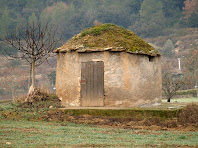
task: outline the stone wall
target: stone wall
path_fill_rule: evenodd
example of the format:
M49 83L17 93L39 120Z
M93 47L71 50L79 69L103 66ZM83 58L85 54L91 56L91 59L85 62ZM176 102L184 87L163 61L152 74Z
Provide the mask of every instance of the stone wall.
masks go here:
M105 51L101 52L80 53L76 52L58 53L57 65L56 86L56 90L58 95L62 100L64 106L80 106L80 90L81 62L94 61L104 61L104 76L105 106L116 106L131 107L159 102L160 102L162 97L161 82L161 68L160 57L156 57L150 58L146 55L140 55L132 54L124 52L114 52Z

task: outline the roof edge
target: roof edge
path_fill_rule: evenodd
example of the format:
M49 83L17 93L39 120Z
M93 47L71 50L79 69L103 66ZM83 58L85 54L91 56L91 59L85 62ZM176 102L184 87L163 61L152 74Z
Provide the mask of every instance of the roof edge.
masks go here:
M54 53L59 53L74 52L83 53L98 52L108 51L115 52L125 52L133 54L138 54L152 56L161 56L161 53L157 52L155 51L157 50L152 50L147 53L136 50L135 52L133 51L131 51L122 47L118 47L114 48L116 47L99 48L96 47L92 48L87 48L83 46L78 46L80 47L73 48L69 48L61 49L63 48L58 48L54 50Z

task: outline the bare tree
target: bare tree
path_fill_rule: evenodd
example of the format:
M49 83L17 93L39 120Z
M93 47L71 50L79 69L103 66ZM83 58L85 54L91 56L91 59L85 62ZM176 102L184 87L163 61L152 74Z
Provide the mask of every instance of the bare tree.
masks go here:
M25 26L26 27L21 26L17 29L15 33L10 34L6 34L4 42L9 45L13 47L14 49L18 50L19 54L17 56L11 55L8 56L15 58L19 58L27 61L30 65L30 73L32 81L31 80L31 85L34 91L35 85L35 67L39 66L40 65L44 62L50 57L52 52L61 38L56 38L56 36L57 28L53 28L55 27L49 25L48 23L44 25L40 22L34 23L33 21L31 25L28 21Z
M166 96L167 100L167 102L170 102L171 99L181 87L185 84L183 79L182 78L177 76L175 78L174 75L168 72L167 72L163 74L162 77L162 88Z

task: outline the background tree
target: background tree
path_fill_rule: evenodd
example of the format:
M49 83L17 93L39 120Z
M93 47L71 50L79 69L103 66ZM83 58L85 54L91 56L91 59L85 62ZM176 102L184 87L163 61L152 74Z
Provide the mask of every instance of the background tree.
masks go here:
M169 57L169 58L174 56L174 49L175 49L173 44L171 40L169 39L168 38L167 42L166 42L161 50L161 51L163 54L163 56L168 57Z
M182 7L184 7L184 0L129 0L79 0L36 0L14 0L10 1L6 0L0 0L0 17L2 16L6 7L9 13L9 17L15 22L10 23L9 28L9 32L16 28L22 21L28 21L30 17L34 14L37 19L42 21L47 20L51 24L58 24L60 29L58 31L63 33L63 40L66 41L67 40L85 28L93 26L94 21L97 20L103 23L113 23L120 26L130 29L142 37L153 37L161 35L167 35L171 34L175 26L179 28L183 25L182 12ZM189 20L188 26L195 27L195 23L197 19L193 19L195 14L192 14ZM0 21L0 24L6 24L6 21Z
M196 0L187 0L184 2L185 6L183 8L183 12L186 23L189 27L194 27L194 28L198 27L198 1Z
M32 13L32 14L28 19L29 24L37 23L38 21L36 16L35 13Z
M7 44L2 41L0 41L0 54L3 55L4 55L7 53L12 55L16 55L17 53L17 51L13 49L13 47ZM6 53L5 52L6 50Z
M58 25L58 29L59 28L56 33L56 34L60 34L59 35L66 32L65 30L69 29L64 26L67 26L66 21L67 15L68 17L67 13L67 9L68 7L66 3L62 2L58 2L56 3L55 3L51 6L46 7L41 13L40 17L40 21L45 22L43 23L47 23L47 21L50 25L54 25L54 26ZM64 33L64 36L68 37L67 36L67 32L66 35Z
M194 28L198 27L198 12L197 14L195 13L194 13L189 17L188 22L188 26ZM198 7L197 8L198 10Z
M11 23L13 23L12 20L12 18L10 17L8 8L6 7L3 12L1 16L0 17L0 38L4 38L3 37L6 33L7 31L8 33Z
M177 70L173 64L172 60L169 58L163 58L162 65L162 89L167 100L167 102L170 102L172 97L173 97L180 88L185 85L185 79L183 75L180 71L177 71Z
M157 0L144 0L141 6L140 12L139 13L140 17L138 21L136 21L136 22L133 26L129 27L129 29L134 30L138 35L146 37L151 36L156 36L161 35L161 29L162 31L165 27L165 17L163 11L163 5L161 1Z
M186 67L188 71L192 77L194 82L195 82L194 85L196 86L197 94L197 99L198 97L198 49L197 47L198 41L196 42L195 43L191 45L191 48L190 53L188 58L187 56L186 63Z
M34 21L32 24L28 23L27 22L25 27L21 26L16 32L16 33L9 35L7 34L4 41L7 44L11 46L19 52L18 56L8 55L11 57L16 58L20 58L27 61L30 65L32 81L32 87L35 88L35 67L40 65L45 61L46 61L51 54L54 49L59 41L60 41L60 38L56 38L56 34L57 28L54 28L54 27L47 24L42 25L40 22L36 23L35 25Z
M158 0L144 0L141 6L140 15L142 17L149 20L153 18L153 16L159 16L157 15L162 16L163 16L163 9L162 9L163 7L162 2Z
M54 87L56 82L56 71L52 71L49 75L48 73L48 77L50 81L52 86Z
M178 20L183 17L182 13L180 12L182 12L182 8L184 5L184 3L182 3L186 0L161 0L163 4L163 13L166 19L165 21L166 27L166 29L162 32L167 33L171 33L173 29L179 26L180 24L180 22Z
M184 17L186 20L187 22L188 19L193 13L198 14L198 7L197 9L198 5L198 1L196 0L187 0L184 2L185 6L183 8L183 12L185 16Z
M167 102L170 102L172 97L173 97L180 88L185 84L183 79L179 76L181 75L175 75L169 72L166 72L162 74L162 89L164 92L167 99Z

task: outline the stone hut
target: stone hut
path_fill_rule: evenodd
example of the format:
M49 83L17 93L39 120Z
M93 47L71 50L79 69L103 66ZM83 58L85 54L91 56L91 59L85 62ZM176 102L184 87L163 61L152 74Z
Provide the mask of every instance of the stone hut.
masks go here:
M132 32L121 27L111 24L104 24L85 29L79 34L70 39L68 42L54 51L57 55L56 89L56 93L61 98L63 106L94 106L117 107L136 107L141 105L150 104L158 102L161 102L162 95L161 78L161 72L160 53Z

